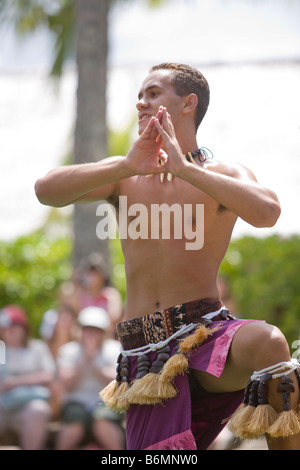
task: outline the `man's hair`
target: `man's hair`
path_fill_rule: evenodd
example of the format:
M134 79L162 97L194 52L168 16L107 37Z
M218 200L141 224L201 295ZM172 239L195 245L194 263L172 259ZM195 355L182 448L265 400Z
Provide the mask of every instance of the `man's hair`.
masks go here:
M172 83L178 96L186 96L192 93L196 94L198 98L198 103L195 115L195 126L197 130L206 113L209 103L210 92L208 83L207 81L200 71L188 65L173 63L163 63L154 66L150 69L150 73L159 70L170 70L172 73Z

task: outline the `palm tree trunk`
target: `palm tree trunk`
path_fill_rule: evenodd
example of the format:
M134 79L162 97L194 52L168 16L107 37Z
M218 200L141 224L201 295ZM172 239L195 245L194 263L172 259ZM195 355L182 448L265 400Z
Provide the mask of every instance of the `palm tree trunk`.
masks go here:
M77 57L78 77L77 100L77 116L75 129L74 156L75 163L81 163L97 161L107 156L106 109L106 90L108 39L108 14L111 0L77 0ZM107 241L99 240L96 235L96 226L98 221L96 215L96 208L100 203L91 203L93 204L75 205L74 220L74 253L73 257L74 267L85 256L94 251L101 252L108 262L108 254Z

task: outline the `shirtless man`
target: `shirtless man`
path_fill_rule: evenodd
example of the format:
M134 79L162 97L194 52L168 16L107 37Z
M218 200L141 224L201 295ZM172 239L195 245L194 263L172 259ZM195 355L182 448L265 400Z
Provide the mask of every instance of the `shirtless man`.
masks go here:
M125 261L127 288L126 321L134 320L148 314L199 299L220 299L216 282L219 268L229 244L233 228L238 217L256 227L269 227L275 224L280 214L280 205L274 192L258 183L250 170L239 165L230 165L211 159L205 159L200 152L192 159L185 156L198 150L196 135L197 129L206 112L209 100L209 88L205 79L196 69L178 64L162 64L152 68L142 85L138 96L139 136L126 156L110 157L95 163L57 168L36 182L36 195L43 204L59 207L70 204L105 199L117 201L119 196L126 196L128 207L135 203L142 203L150 212L152 204L181 204L204 205L204 243L200 250L186 250L186 237L165 239L132 239L128 237L121 240ZM203 369L193 370L193 374L204 393L219 394L238 391L245 388L253 371L258 371L284 361L290 362L289 348L282 333L275 327L262 322L247 322L235 330L222 375L217 377ZM268 440L270 449L300 449L300 433ZM279 379L269 380L269 402L278 414L282 411L282 395L276 391ZM291 408L296 409L299 402L299 391L295 371L288 374L292 379L295 392L290 394ZM194 212L190 222L194 228L196 221Z

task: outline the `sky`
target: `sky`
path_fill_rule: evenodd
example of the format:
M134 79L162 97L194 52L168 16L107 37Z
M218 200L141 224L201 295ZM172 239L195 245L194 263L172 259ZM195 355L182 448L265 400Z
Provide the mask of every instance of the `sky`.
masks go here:
M239 161L252 169L260 181L271 186L278 192L283 208L282 215L275 228L257 231L241 221L234 233L238 236L245 234L265 235L276 233L287 235L300 232L297 216L300 200L300 142L300 116L299 101L300 77L300 0L167 0L161 9L148 10L142 1L117 3L110 14L108 87L107 91L108 121L111 128L122 129L134 115L138 89L150 66L163 61L185 62L200 68L210 83L211 99L209 110L199 132L199 144L210 148L217 159ZM0 239L11 239L39 227L48 214L49 209L39 204L34 195L33 187L36 179L52 168L59 165L70 148L76 105L76 75L73 68L68 68L57 91L47 77L51 59L51 38L42 31L30 38L17 38L11 29L2 27L0 31L0 163L1 167L0 212L1 216Z
M110 58L111 62L126 65L141 63L150 63L167 58L171 60L192 64L267 59L276 58L299 57L300 13L300 2L295 0L170 0L163 2L163 6L158 9L146 10L143 1L117 2L112 10L111 47Z

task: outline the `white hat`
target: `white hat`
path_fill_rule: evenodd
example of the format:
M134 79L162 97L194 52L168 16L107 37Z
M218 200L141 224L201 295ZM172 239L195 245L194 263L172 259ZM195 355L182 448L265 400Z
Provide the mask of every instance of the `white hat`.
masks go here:
M106 311L102 308L94 306L89 306L80 311L78 318L78 322L82 327L87 326L95 327L103 330L107 329L110 323L109 317Z

